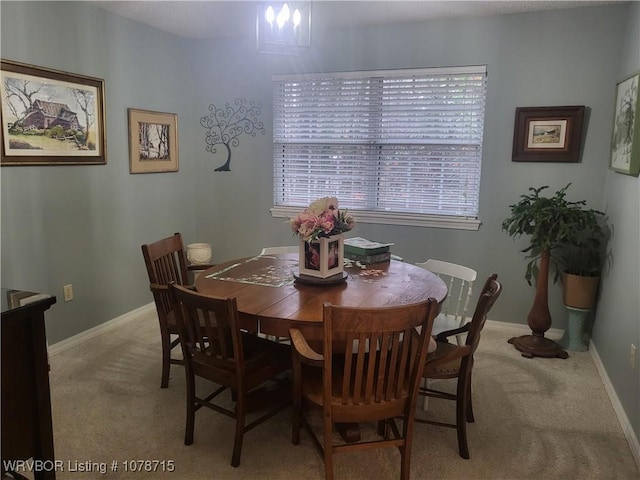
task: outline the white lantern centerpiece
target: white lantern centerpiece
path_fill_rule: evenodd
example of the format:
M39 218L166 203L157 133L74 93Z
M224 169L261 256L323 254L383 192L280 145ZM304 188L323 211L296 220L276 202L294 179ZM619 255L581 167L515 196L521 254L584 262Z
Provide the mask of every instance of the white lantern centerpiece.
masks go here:
M290 220L292 230L300 239L299 258L299 272L301 276L305 275L322 279L326 279L338 276L342 279L344 251L343 233L351 230L355 225L355 219L345 210L339 210L337 197L324 197L315 201L307 208Z

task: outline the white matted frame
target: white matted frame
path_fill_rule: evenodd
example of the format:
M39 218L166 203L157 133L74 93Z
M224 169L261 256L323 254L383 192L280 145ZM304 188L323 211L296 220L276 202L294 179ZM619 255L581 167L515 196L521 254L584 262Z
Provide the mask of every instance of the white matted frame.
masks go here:
M128 108L130 160L130 173L134 174L141 173L158 173L179 171L178 155L177 114L148 111Z

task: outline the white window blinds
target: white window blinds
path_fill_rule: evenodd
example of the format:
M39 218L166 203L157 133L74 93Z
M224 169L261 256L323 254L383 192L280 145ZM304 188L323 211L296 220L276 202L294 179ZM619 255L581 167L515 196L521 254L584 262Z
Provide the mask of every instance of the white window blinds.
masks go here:
M320 196L337 196L342 207L358 211L432 215L477 218L486 89L486 67L467 67L357 72L289 76L274 76L273 100L274 116L274 201L276 206L306 206Z

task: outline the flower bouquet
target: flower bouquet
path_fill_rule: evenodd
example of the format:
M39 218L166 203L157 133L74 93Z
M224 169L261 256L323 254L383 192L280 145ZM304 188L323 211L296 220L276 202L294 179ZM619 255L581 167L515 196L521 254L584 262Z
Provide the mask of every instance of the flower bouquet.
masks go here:
M299 269L301 274L315 277L326 278L338 275L342 278L344 249L342 234L351 230L355 225L355 220L347 211L338 209L338 200L334 197L323 197L311 203L310 206L290 220L292 231L300 238L300 258Z
M323 197L311 203L309 207L304 210L290 220L292 231L296 234L303 240L307 242L317 241L321 237L328 237L350 231L355 225L355 219L344 210L339 210L337 197Z

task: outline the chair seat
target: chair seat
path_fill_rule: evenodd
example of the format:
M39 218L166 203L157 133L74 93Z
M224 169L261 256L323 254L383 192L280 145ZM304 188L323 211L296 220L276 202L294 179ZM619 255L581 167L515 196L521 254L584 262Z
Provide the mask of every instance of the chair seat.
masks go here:
M437 349L428 355L424 373L424 378L452 378L457 377L460 369L462 357L458 357L449 362L441 364L433 365L435 360L441 359L459 349L458 345L456 345L444 342L437 342Z
M291 361L291 348L289 344L278 343L258 336L254 334L242 333L245 362L245 367L250 385L255 380L258 384L261 380L252 378L253 375L262 371L283 370L290 367ZM273 375L266 375L268 377Z

